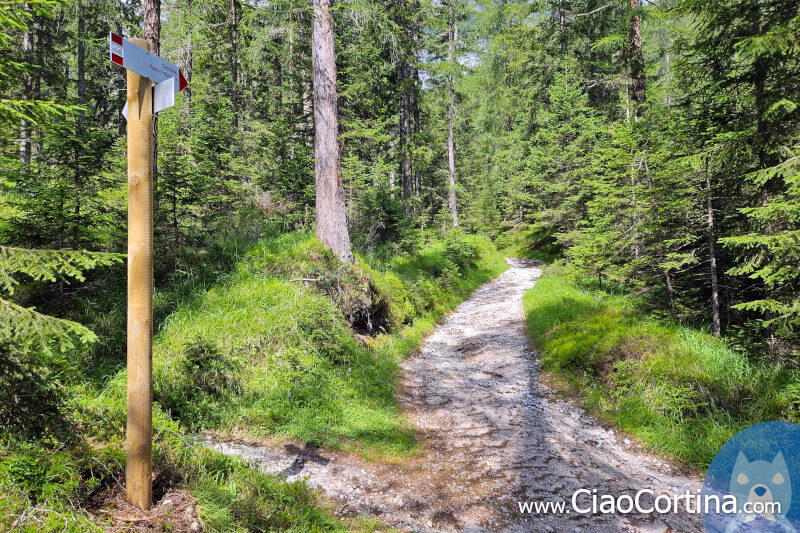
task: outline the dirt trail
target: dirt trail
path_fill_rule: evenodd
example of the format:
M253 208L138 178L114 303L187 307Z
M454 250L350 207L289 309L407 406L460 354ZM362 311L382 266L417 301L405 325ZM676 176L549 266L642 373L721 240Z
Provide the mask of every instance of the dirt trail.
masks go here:
M342 513L373 515L382 522L401 529L428 531L604 531L701 531L702 525L697 515L599 515L576 514L522 515L517 501L569 501L574 491L581 488L597 489L598 494L633 495L640 489L652 489L655 494L677 494L700 488L699 479L674 473L669 465L640 451L636 445L606 428L570 400L561 397L539 381L536 354L529 349L525 334L522 294L534 284L542 270L533 262L510 258L510 270L480 288L439 326L423 345L418 355L405 360L401 403L418 430L423 453L400 464L371 463L340 452L304 448L288 442L279 447L229 443L208 443L220 452L247 457L266 471L279 473L291 480L303 478L333 501Z

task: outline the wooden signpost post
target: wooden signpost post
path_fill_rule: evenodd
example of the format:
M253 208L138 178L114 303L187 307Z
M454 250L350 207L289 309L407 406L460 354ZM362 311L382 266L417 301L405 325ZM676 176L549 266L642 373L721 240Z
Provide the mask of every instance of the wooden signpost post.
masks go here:
M127 500L134 505L147 510L152 504L152 346L153 248L152 125L154 113L172 105L174 101L174 93L186 89L186 81L177 67L150 53L147 41L140 39L127 40L118 35L110 33L110 60L127 68L127 102L123 112L127 120L128 155L128 304L127 339L127 441L126 484Z

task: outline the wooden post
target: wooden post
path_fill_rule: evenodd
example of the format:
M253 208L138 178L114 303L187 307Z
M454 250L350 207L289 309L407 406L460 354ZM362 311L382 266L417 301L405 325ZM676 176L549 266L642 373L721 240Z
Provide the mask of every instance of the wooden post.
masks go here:
M128 286L127 355L127 445L126 484L127 500L133 505L146 509L152 505L152 342L153 250L152 211L153 201L152 178L152 131L153 113L151 81L127 69L128 136ZM148 42L142 39L130 39L134 44L149 50Z

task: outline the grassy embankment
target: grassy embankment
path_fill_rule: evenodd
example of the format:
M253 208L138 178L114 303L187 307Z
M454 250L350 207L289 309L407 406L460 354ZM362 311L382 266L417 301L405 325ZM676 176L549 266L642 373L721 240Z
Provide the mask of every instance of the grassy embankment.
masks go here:
M544 369L550 372L555 382L576 394L587 408L637 438L648 447L692 467L705 468L723 444L738 431L754 423L771 420L800 421L800 372L748 359L745 354L734 350L724 341L697 330L656 320L640 312L630 297L600 290L594 285L582 286L567 275L565 268L551 265L524 298L528 331L535 346L539 349Z
M364 455L381 456L414 453L414 436L394 401L399 361L416 347L439 319L478 286L504 270L507 265L489 241L468 235L434 242L412 253L381 259L378 254L360 257L352 267L340 264L306 233L292 233L265 240L229 258L211 275L186 276L157 291L154 351L155 465L161 479L169 486L185 489L196 499L205 528L212 531L323 530L370 528L370 523L341 523L301 484L289 484L193 444L191 435L206 430L256 437L276 435L354 450ZM42 383L34 383L45 416L43 426L0 430L0 531L17 526L18 531L90 531L97 526L87 511L98 494L108 491L122 479L124 466L125 375L123 295L110 293L101 301L82 301L81 312L106 342L88 352L59 358L59 386L51 391Z

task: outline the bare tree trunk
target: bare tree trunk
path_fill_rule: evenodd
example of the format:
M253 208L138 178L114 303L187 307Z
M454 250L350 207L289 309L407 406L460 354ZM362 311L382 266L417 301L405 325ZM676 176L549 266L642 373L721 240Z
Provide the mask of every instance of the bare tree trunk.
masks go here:
M634 119L638 119L641 115L642 107L646 100L646 87L644 54L642 48L642 23L641 16L638 12L640 5L640 0L628 0L630 9L635 11L630 20L630 70L632 82L631 98L634 103Z
M420 91L419 56L420 44L419 13L419 1L415 0L413 4L412 33L412 39L414 48L413 83L414 81L413 96L413 133L416 135L420 133L420 101L419 103ZM417 197L421 195L421 176L416 164L413 165L414 183L414 191Z
M126 71L122 69L119 69L119 73L117 79L117 89L118 91L117 108L120 112L118 116L118 133L121 137L126 135L126 122L121 113L121 111L127 99L126 90ZM115 22L115 30L118 35L123 35L123 27L120 19ZM123 17L122 12L118 16Z
M408 85L408 75L409 67L405 60L401 61L402 83L402 92L401 134L402 142L401 147L402 167L403 195L405 199L413 195L413 179L412 166L410 154L411 130L411 96Z
M667 111L671 113L672 94L671 71L671 51L670 28L670 22L667 18L666 25L666 31L665 35L666 39L666 53L665 57L666 67L666 82L667 86L666 103Z
M559 6L558 12L559 18L560 40L560 47L562 52L567 52L567 42L566 25L565 10L562 2Z
M144 0L143 5L144 23L143 30L143 37L149 44L151 52L156 55L160 55L160 24L161 4L161 0ZM152 178L154 189L158 178L158 117L154 113L152 122L153 156L153 176ZM154 196L154 212L157 211L158 203L158 196Z
M282 88L283 80L283 70L280 54L275 54L273 62L273 68L275 72L275 120L279 119L282 113L283 107L283 92Z
M183 70L188 84L184 92L185 103L191 105L192 87L193 63L193 53L194 49L193 42L194 27L193 8L193 0L187 0L186 16L189 18L190 22L188 32L187 41L186 56Z
M83 131L83 123L85 118L85 114L82 109L77 116L75 136L77 140L74 163L74 181L78 193L75 196L74 214L75 218L73 228L74 229L72 246L78 248L79 246L78 239L79 241L78 229L81 225L79 221L81 208L81 201L82 177L80 165L82 154L81 146ZM82 107L85 103L85 44L83 34L85 30L85 21L83 16L81 4L79 3L78 8L77 35L78 33L77 54L77 85L78 105Z
M304 22L305 18L304 12L300 11L298 15L300 24L300 32L299 55L301 66L299 81L300 85L300 94L302 102L302 111L305 121L301 126L303 129L304 139L309 147L311 140L311 133L315 131L314 121L315 113L313 109L314 105L314 101L313 74L308 71L307 64L307 54L304 44L309 40L305 30L307 26ZM312 38L312 47L313 45L313 36Z
M85 103L85 44L83 36L85 29L85 23L80 2L78 5L78 12L77 31L78 35L77 52L77 85L78 105L81 106ZM84 115L84 111L81 110L78 116L76 128L76 133L79 138L82 134Z
M20 140L20 163L25 166L29 165L31 160L31 146L29 126L31 125L23 118L20 122L20 130L19 134ZM33 37L34 33L33 28L28 28L23 34L22 44L23 48L23 58L25 62L30 64L32 58L33 46ZM26 100L30 99L33 85L33 77L24 71L22 77L23 91L22 96L22 100ZM30 14L31 9L26 1L24 5L24 10Z
M396 176L394 165L392 165L389 174L389 181L390 195L391 199L395 199L395 195L394 191ZM390 157L395 157L395 143L393 137L390 140Z
M712 299L712 334L716 337L720 337L720 317L719 286L717 264L715 231L713 209L713 191L710 178L708 157L706 157L705 164L705 183L707 207L707 231L710 259L710 271L712 290L711 301Z
M754 64L754 84L756 116L756 140L758 147L759 170L769 167L771 163L766 147L769 136L765 115L767 110L766 103L765 83L768 72L768 67L763 57L758 55ZM767 207L770 198L771 180L767 179L761 186L761 207ZM757 0L753 12L755 17L753 22L754 34L759 34L763 31L760 16L762 11ZM774 347L776 341L775 332L771 328L767 333L767 341L770 347ZM773 233L772 225L767 221L762 224L761 231L768 235ZM770 287L763 281L763 291L764 299L769 299L771 295ZM768 321L774 317L774 313L766 310L765 317ZM766 254L766 250L761 248Z
M338 138L338 121L335 47L331 12L332 0L313 0L312 47L315 141L316 207L317 237L326 246L330 248L339 259L345 262L353 262L353 257L346 218L345 203L340 164Z
M35 24L36 47L35 54L37 65L44 65L44 43L45 33L42 22ZM43 135L41 131L41 127L37 125L30 135L31 139L31 161L41 159ZM37 69L34 74L33 79L33 95L36 100L42 100L41 84L42 80L41 72Z
M644 152L642 155L642 162L647 180L647 184L651 203L651 207L653 211L653 218L659 221L659 208L653 190L654 189L652 177ZM669 306L671 310L674 305L674 289L670 272L666 267L663 271ZM657 235L659 246L659 262L663 262L667 255L667 249L664 240L664 231L660 228Z
M454 132L456 116L456 100L454 68L455 54L458 36L458 30L455 11L454 0L450 0L448 43L448 62L450 69L448 76L448 90L449 94L448 117L448 158L449 180L448 203L450 212L453 219L453 227L459 227L458 219L456 189L456 152Z
M239 45L238 41L239 35L239 27L241 6L239 0L231 0L231 56L230 60L231 80L231 91L233 110L233 126L234 130L238 130L239 126L240 101L239 88L240 83L239 64L240 60L239 55Z

